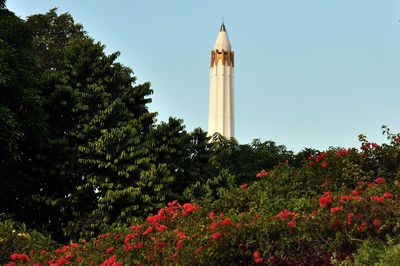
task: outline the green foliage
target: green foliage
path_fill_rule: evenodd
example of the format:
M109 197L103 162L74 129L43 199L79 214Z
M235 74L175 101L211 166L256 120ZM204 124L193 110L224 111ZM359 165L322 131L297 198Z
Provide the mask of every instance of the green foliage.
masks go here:
M355 264L358 265L374 265L379 261L380 257L384 252L385 248L385 244L382 242L372 241L369 239L363 242L363 243L357 251L357 252L354 258L355 260Z
M34 36L33 36L35 52L39 60L39 67L42 72L51 72L55 70L63 70L65 67L62 61L64 49L68 47L76 40L82 39L88 37L81 24L75 24L73 18L68 12L60 15L57 14L57 8L54 8L45 14L38 14L27 17L27 24L33 28L34 32Z
M10 259L10 255L17 253L28 253L32 250L40 250L52 248L55 244L50 237L46 237L34 230L30 230L26 228L25 224L21 224L8 220L4 221L0 222L0 264L6 264Z
M19 220L28 220L32 194L35 192L35 181L29 171L36 166L38 153L44 141L42 134L47 131L46 116L42 107L42 100L38 91L38 80L32 38L32 33L29 27L23 21L1 5L0 14L0 87L2 92L0 98L0 186L2 190L0 194L0 212Z

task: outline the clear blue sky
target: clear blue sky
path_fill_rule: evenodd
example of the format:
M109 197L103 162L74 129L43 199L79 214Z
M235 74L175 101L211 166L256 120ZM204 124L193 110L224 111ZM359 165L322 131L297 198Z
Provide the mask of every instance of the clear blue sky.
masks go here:
M312 0L296 1L292 0L246 1L131 0L104 1L92 0L7 0L7 7L22 18L32 14L47 12L50 8L59 7L59 13L69 12L77 22L82 24L91 37L107 46L106 53L121 51L119 61L133 69L140 83L150 81L155 92L152 97L151 111L158 111L158 121L165 121L171 116L182 118L189 132L198 126L207 131L208 111L210 54L217 36L223 15L232 48L235 52L235 111L236 137L241 144L249 143L255 138L274 141L296 152L306 147L326 150L329 146L360 147L357 136L362 133L368 136L370 141L381 143L386 140L381 134L381 125L386 124L396 133L400 131L400 0L342 0L330 1Z

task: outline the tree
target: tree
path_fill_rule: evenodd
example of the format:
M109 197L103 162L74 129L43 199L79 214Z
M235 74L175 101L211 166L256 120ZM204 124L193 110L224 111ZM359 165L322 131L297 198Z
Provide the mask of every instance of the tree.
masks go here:
M74 20L70 14L66 13L59 15L57 13L57 8L54 8L45 14L37 14L28 17L27 22L35 31L34 38L35 50L39 60L40 69L43 71L60 70L64 68L64 65L60 62L65 48L69 47L75 40L86 38L88 37L86 31L84 31L82 25L74 23Z
M46 14L30 16L27 21L35 31L35 47L42 72L40 81L41 91L49 122L48 144L42 151L42 162L46 167L42 177L38 178L41 193L34 196L37 202L47 202L54 208L41 208L40 224L45 224L46 219L51 221L51 226L46 229L61 238L61 229L73 237L77 237L85 231L94 235L101 226L115 224L125 224L136 217L147 215L162 203L165 198L162 190L173 178L165 164L155 158L149 133L153 126L155 114L148 111L147 104L152 100L148 97L152 92L149 83L134 86L135 78L131 69L115 62L119 52L105 56L103 44L96 43L86 35L81 25L75 24L72 17L67 13L58 16L54 8Z
M0 186L3 191L0 195L0 212L19 220L23 220L29 217L29 208L35 188L35 179L29 172L37 163L37 153L43 143L43 136L47 128L41 100L38 90L36 59L34 54L31 29L25 23L11 12L5 8L5 1L0 1L0 86L2 92L0 98Z

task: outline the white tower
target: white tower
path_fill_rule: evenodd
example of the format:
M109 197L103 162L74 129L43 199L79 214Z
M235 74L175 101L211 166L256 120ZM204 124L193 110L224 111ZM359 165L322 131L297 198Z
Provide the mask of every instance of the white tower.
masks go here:
M224 24L222 23L213 51L211 51L210 89L209 108L209 114L208 135L211 136L216 132L217 132L226 137L234 137L234 81L233 83L234 75L234 52L232 51L228 36Z

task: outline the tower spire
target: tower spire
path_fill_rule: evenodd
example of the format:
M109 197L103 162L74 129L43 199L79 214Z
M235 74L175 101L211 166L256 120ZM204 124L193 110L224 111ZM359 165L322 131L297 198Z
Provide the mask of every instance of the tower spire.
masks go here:
M223 21L220 28L220 32L224 31L225 33L226 31L226 29L224 24Z

